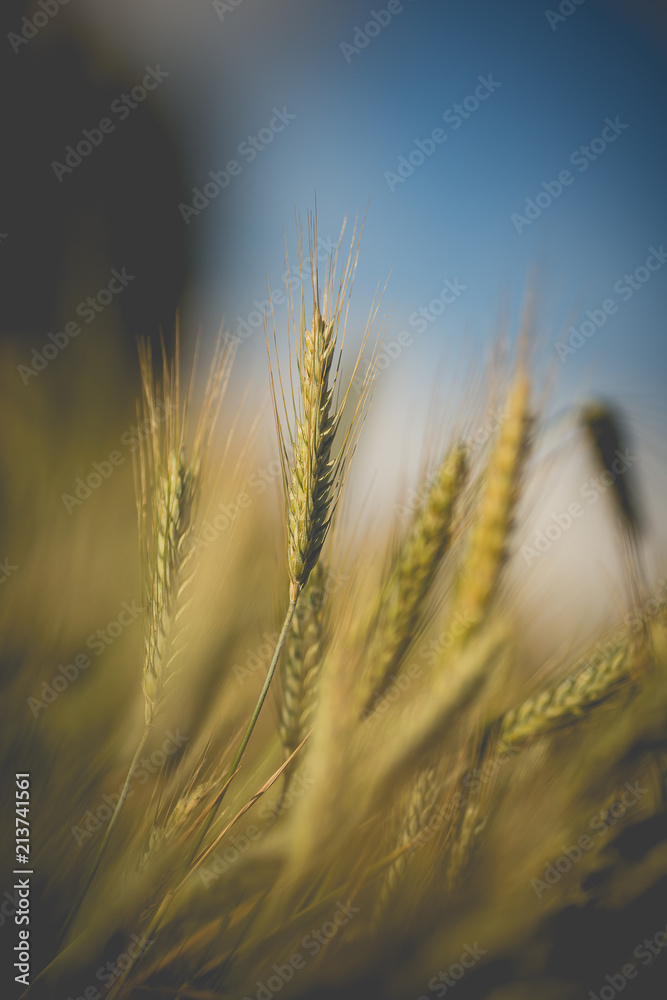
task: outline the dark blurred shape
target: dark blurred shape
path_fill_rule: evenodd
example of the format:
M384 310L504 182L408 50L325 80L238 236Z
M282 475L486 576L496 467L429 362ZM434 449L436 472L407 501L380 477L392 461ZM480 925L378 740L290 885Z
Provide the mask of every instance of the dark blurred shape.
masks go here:
M173 333L176 307L181 297L186 274L186 250L184 228L176 207L184 195L176 144L148 100L130 111L124 120L109 113L112 102L140 82L145 70L134 80L120 79L99 83L86 72L86 54L81 42L70 32L67 6L25 43L10 40L9 33L20 34L24 17L34 18L40 7L17 0L5 0L3 5L2 56L0 78L2 136L0 230L0 335L21 333L31 345L69 318L78 301L63 302L63 288L70 288L79 270L87 277L94 262L92 286L83 293L93 295L109 281L111 269L124 269L135 278L117 299L122 321L121 341L128 357L136 358L136 336L148 336L156 342L162 325L168 344ZM74 170L58 179L51 163L64 161L66 148L83 140L82 129L97 129L101 118L112 117L115 127Z
M612 479L613 493L620 513L631 532L636 535L639 529L639 525L636 507L627 473L630 463L626 458L627 440L620 427L617 416L609 405L601 402L595 402L584 408L581 414L581 422L588 434L603 472L607 472Z

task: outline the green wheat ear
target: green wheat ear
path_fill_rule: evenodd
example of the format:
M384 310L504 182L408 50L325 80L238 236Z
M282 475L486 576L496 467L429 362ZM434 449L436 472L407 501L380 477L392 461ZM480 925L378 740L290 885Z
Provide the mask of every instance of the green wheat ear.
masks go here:
M465 484L467 467L465 446L457 445L445 458L423 505L414 520L411 531L399 554L388 593L381 595L377 626L369 654L370 664L369 690L366 707L370 707L377 696L382 694L392 682L417 631L425 603L440 565L449 547L455 506Z
M318 560L331 523L333 504L340 464L331 458L333 442L343 412L332 410L333 386L331 382L331 370L335 346L334 321L325 322L316 301L310 330L304 329L300 374L303 415L296 423L296 440L288 494L288 569L290 580L290 599L294 600L302 590Z
M298 232L300 286L298 322L294 314L294 300L287 266L291 327L297 370L297 394L292 393L291 416L286 403L280 364L277 364L277 377L287 430L283 430L272 367L270 372L272 395L278 438L286 505L287 535L287 558L290 602L297 600L320 556L338 500L357 425L370 391L375 352L362 379L361 393L342 441L334 448L334 440L347 407L351 389L361 363L377 308L374 302L351 376L345 388L340 385L340 360L345 337L350 294L359 251L359 240L353 235L348 255L337 281L336 276L342 233L337 248L330 258L323 287L319 283L316 224L311 217L309 228L309 249L312 306L311 319L307 321L302 235ZM274 323L273 338L277 342Z
M295 319L289 264L287 259L288 306L298 374L297 393L290 370L290 383L292 390L291 421L287 406L279 360L276 366L281 401L287 424L286 433L280 420L276 388L267 333L271 395L277 431L286 509L289 603L270 665L254 711L229 769L228 780L232 778L243 756L267 695L302 592L318 562L342 488L346 463L353 445L356 428L370 390L375 358L374 351L363 381L360 397L340 445L334 449L334 439L340 425L377 310L374 302L359 350L356 363L346 387L342 391L339 383L340 361L346 330L348 302L359 251L359 240L353 235L347 259L336 283L337 266L342 234L335 252L330 256L324 287L320 290L317 253L317 234L315 220L310 216L309 233L309 255L312 292L312 323L306 322L302 231L297 228L300 284L298 324ZM277 335L273 316L273 337L277 352ZM286 434L291 446L291 456L288 451Z

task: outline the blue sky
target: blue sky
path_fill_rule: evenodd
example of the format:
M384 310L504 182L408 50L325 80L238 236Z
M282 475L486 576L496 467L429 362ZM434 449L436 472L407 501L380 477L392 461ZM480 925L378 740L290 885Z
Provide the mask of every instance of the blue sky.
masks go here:
M364 5L344 3L299 22L300 4L280 5L288 18L262 21L248 0L211 29L226 33L225 52L237 52L225 66L235 100L226 88L209 98L223 102L227 119L225 134L209 136L192 169L193 185L236 155L242 171L192 225L197 227L208 324L223 312L230 326L252 310L252 301L282 275L282 227L294 247L294 207L305 216L317 191L320 234L337 234L343 216L368 211L354 301L360 321L377 282L391 275L384 303L393 313L388 336L410 326L408 317L440 294L445 280L458 278L467 290L422 333L410 367L429 364L455 350L463 337L485 340L506 297L517 308L529 274L536 274L544 333L554 341L566 320L577 326L611 296L620 307L562 367L563 388L584 378L601 391L638 386L659 392L664 377L664 313L667 267L658 271L625 302L612 287L644 263L650 249L667 240L667 204L664 197L664 60L626 25L589 0L552 28L540 4L411 0L362 48L354 52L355 28L372 20ZM267 124L274 105L296 116L250 164L237 156L238 143ZM519 235L510 218L568 167L574 180ZM404 182L388 184L385 175L440 126L448 137ZM602 134L607 117L627 126L584 171L570 162L571 153ZM470 94L488 74L499 86L456 130L442 114ZM233 239L216 229L216 215L228 212Z
M585 391L662 398L665 369L664 325L667 266L661 267L625 301L613 285L644 265L651 248L667 244L667 203L664 196L666 60L664 37L639 14L642 4L564 1L571 14L556 23L535 0L406 0L358 53L348 48L376 11L385 23L387 3L246 0L227 6L200 0L184 9L170 0L158 12L154 2L139 10L123 2L124 17L134 18L131 46L138 64L161 58L173 73L160 95L186 145L190 192L235 158L240 167L227 186L188 226L196 258L195 284L185 313L190 324L214 331L222 316L232 329L266 297L266 282L278 289L283 271L283 230L294 250L294 209L304 217L317 196L321 236L337 235L343 218L368 212L353 302L354 326L361 328L376 285L391 276L383 304L390 315L388 340L408 329L415 339L398 366L406 386L441 362L455 362L462 349L482 351L506 301L516 314L531 273L536 279L543 354L556 364L564 397ZM562 364L552 345L571 323L576 327L611 297L618 306L599 330ZM519 234L510 218L568 168L573 181ZM392 192L385 176L437 127L448 137ZM455 130L442 116L489 75L501 85ZM569 161L573 152L600 136L608 118L627 126L583 172ZM447 278L467 288L420 333L409 317L438 297ZM294 117L250 163L238 146L270 124L276 109ZM262 333L241 345L239 368L267 375Z

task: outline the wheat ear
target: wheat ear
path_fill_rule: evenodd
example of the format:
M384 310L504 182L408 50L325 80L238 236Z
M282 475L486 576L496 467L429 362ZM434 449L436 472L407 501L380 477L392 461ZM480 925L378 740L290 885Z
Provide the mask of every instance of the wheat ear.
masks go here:
M309 254L312 285L312 322L309 329L306 320L302 235L298 229L300 292L299 322L295 321L291 282L287 278L291 332L294 336L298 377L298 392L295 396L291 370L293 420L289 417L279 362L277 368L282 405L286 417L292 454L291 459L279 414L276 385L270 364L270 385L279 443L279 449L286 506L289 604L273 656L255 708L226 777L231 780L241 760L269 690L285 640L288 634L300 595L319 559L340 494L347 460L354 441L354 433L370 390L374 361L373 355L363 380L360 397L341 444L334 450L334 438L341 422L377 309L374 303L347 389L339 393L340 354L344 343L350 292L358 256L359 242L353 233L349 254L336 285L336 275L341 239L328 262L326 279L321 293L318 277L316 225L311 218L309 228ZM273 317L273 340L278 344ZM333 363L338 348L338 360Z
M519 369L509 396L505 417L489 461L483 493L455 603L454 616L467 623L467 634L480 623L494 595L502 568L506 559L521 475L527 453L532 420L529 409L530 385L527 374Z
M191 819L192 815L201 805L208 795L218 787L219 779L210 778L197 783L195 779L191 781L161 822L155 821L152 826L145 848L139 860L138 867L139 871L143 870L152 856L165 844L169 843L186 823Z
M591 707L607 698L616 691L618 687L630 677L633 669L632 645L629 639L621 647L604 656L598 664L590 664L558 684L545 690L504 715L502 719L498 739L500 744L506 746L521 744L532 738L552 732L575 721L588 713Z
M376 923L387 908L407 869L412 852L419 841L419 837L427 828L431 820L439 789L434 766L427 766L420 772L411 789L397 844L398 850L403 849L384 872L379 889L375 917Z
M589 656L576 672L564 680L527 700L520 706L505 713L501 720L497 738L498 748L518 747L534 738L549 734L586 716L595 705L612 696L630 677L637 661L632 640L628 635L622 644L603 654L594 664ZM451 885L464 867L479 828L482 790L479 786L470 792L468 804L464 813L448 865L448 875Z
M182 603L184 591L189 581L188 567L193 552L192 537L194 483L191 473L182 457L173 449L167 457L166 465L152 491L154 505L152 530L149 539L150 553L146 561L147 566L144 649L144 666L142 684L145 700L146 726L151 725L161 703L172 663L175 637L176 611Z
M451 840L445 863L445 878L450 889L454 888L465 869L473 851L477 837L483 826L482 809L485 786L481 780L475 781L468 787L459 780L459 793L462 797L464 808L459 810L452 825ZM471 763L467 773L479 774L484 758L482 747L478 746L473 750Z
M335 328L333 322L325 322L320 312L319 302L315 302L311 330L304 330L302 355L300 361L300 377L303 418L297 421L294 457L288 494L288 569L290 580L290 600L296 600L318 559L331 522L337 471L336 462L331 460L333 441L342 413L332 410L333 387L330 383L331 368L335 349Z
M352 433L370 388L370 368L363 380L361 397L341 445L334 450L334 438L339 427L367 340L370 327L369 321L347 389L339 391L340 352L334 365L337 348L343 348L347 318L347 306L358 255L359 242L353 236L349 253L336 287L335 280L340 243L330 259L324 286L320 290L316 252L317 235L312 220L309 231L310 269L312 280L312 321L309 329L306 320L305 296L302 277L298 327L295 319L291 286L289 292L298 376L298 401L293 401L293 421L288 420L292 457L290 462L278 410L273 378L271 379L285 490L287 525L287 558L291 601L296 601L318 559L329 530L341 487L346 462L352 442ZM303 276L303 247L299 235L299 271ZM278 372L283 406L285 402L279 365Z
M166 685L173 660L176 623L184 589L189 581L186 569L192 553L192 530L208 451L230 370L233 353L226 341L218 338L205 392L190 458L186 458L186 424L190 391L181 410L179 353L180 345L177 329L174 361L169 365L163 343L163 380L161 394L155 388L150 342L140 343L139 349L143 394L143 414L150 428L147 441L141 443L136 471L141 564L146 604L144 611L144 655L142 682L145 704L145 725L94 864L61 930L59 940L63 939L93 882L116 822L126 800L137 763L147 740Z
M424 605L439 566L449 545L455 505L465 483L467 466L465 447L458 445L450 452L441 466L421 510L417 514L410 534L399 555L387 601L383 601L376 631L375 650L371 649L371 663L370 688L367 706L391 684L416 633Z

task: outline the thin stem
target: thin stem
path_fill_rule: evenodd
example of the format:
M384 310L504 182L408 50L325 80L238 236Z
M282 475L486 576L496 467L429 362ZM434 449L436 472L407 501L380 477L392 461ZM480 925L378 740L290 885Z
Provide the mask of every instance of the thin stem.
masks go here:
M111 833L129 792L131 782L136 765L147 740L151 726L146 725L128 770L123 787L103 839L93 868L81 889L58 937L58 946L62 942L88 891L94 879L109 841Z
M212 824L217 810L238 767L244 752L249 741L267 695L281 652L292 622L298 599L298 595L291 599L266 677L263 687L249 723L232 763L228 771L217 800L213 802L191 857L195 857Z
M243 738L228 772L225 784L230 781L239 764L251 736L267 694L285 641L291 624L296 607L298 598L290 600L286 615L266 677L261 693Z
M197 855L200 847L213 821L215 813L238 767L251 736L265 700L284 644L290 628L298 600L298 597L290 600L285 618L261 692L249 723L224 782L222 790L214 806L210 811L199 838L193 856ZM163 916L180 887L180 883L175 889L168 891L150 922L146 936L149 940L159 925ZM114 985L113 992L108 996L111 1000L122 987L131 971L135 970L142 957L141 953L124 971Z

